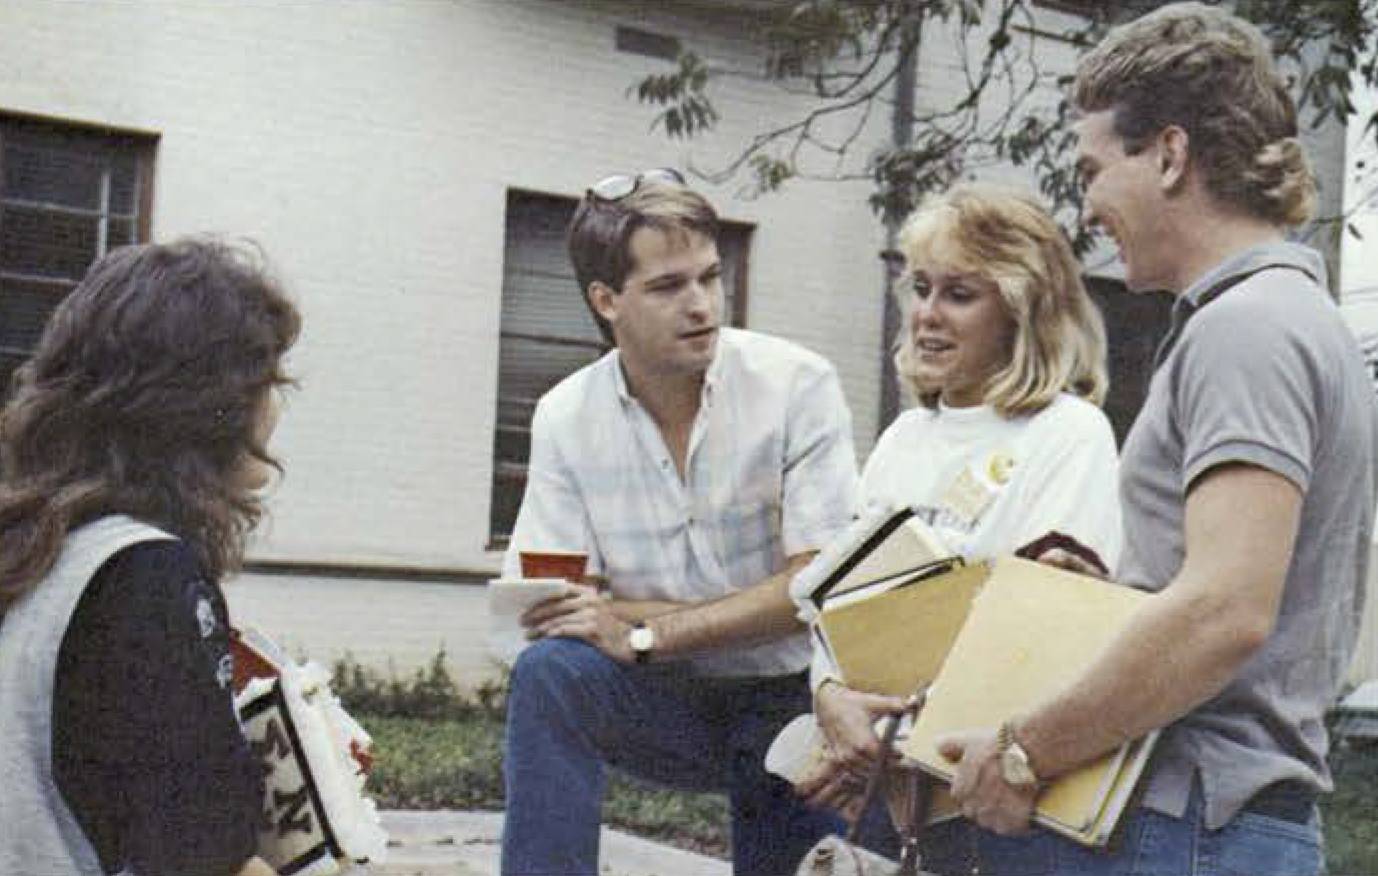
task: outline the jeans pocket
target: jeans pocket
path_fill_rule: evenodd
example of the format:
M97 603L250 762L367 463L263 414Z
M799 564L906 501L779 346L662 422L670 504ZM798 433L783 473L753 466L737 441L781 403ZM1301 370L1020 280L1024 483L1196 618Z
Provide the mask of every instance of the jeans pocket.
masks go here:
M929 824L920 832L919 841L923 870L941 874L957 874L968 876L973 870L973 842L971 838L972 826L962 818L952 818Z
M1213 876L1315 876L1323 871L1323 846L1317 819L1301 824L1253 813L1244 812L1239 814L1218 831L1209 831L1203 836L1200 857L1203 867L1201 872Z
M1043 829L1035 829L1033 833L1023 836L1006 837L986 831L977 831L980 873L1001 876L1045 876L1056 871L1056 838Z

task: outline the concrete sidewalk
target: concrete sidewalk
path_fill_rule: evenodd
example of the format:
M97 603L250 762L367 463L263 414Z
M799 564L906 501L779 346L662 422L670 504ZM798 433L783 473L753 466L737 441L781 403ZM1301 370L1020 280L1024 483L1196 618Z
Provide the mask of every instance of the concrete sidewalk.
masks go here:
M503 813L443 810L439 811L383 811L383 825L390 835L389 861L385 864L360 866L349 871L349 876L492 876L498 872ZM729 876L731 869L729 862L684 851L604 827L601 838L601 876Z

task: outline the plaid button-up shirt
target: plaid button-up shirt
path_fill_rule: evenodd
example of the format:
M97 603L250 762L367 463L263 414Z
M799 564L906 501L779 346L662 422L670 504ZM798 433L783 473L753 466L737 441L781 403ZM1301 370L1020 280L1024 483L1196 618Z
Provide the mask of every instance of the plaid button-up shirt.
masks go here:
M504 564L504 574L519 575L519 549L583 550L590 554L590 572L606 575L617 598L695 602L714 599L756 584L782 568L789 556L820 548L849 523L854 505L856 467L849 414L835 370L821 357L787 341L742 330L722 329L691 434L683 481L653 419L628 390L616 349L563 381L541 399L534 416L527 488ZM778 675L802 670L809 662L808 638L802 633L783 640L693 658L694 667L705 674L732 676Z

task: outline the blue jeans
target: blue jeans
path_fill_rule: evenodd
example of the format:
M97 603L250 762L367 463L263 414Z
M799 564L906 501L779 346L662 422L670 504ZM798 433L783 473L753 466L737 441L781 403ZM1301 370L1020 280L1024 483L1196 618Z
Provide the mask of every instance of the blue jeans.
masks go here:
M726 791L729 795L734 874L788 874L817 839L842 827L835 815L805 808L787 783L763 771L764 752L782 725L811 707L805 675L767 678L723 679L695 677L681 665L624 666L579 640L552 639L535 642L523 652L513 669L509 694L504 769L507 796L501 871L508 876L596 874L601 807L608 765L672 788L699 791Z
M1316 876L1323 871L1323 845L1318 814L1314 812L1308 825L1248 812L1239 813L1218 831L1207 830L1203 822L1203 805L1199 787L1194 790L1183 818L1174 818L1142 807L1128 811L1110 850L1092 850L1039 828L1026 837L1003 837L975 827L961 818L928 828L923 841L923 865L926 870L946 876L965 876L976 871L985 876L1210 876Z

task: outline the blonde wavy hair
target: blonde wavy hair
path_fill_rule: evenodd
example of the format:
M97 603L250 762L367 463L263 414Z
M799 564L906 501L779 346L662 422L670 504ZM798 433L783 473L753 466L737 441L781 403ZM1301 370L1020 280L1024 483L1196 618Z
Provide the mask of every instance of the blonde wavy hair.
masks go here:
M1301 224L1313 214L1317 185L1300 141L1295 104L1275 64L1267 40L1254 25L1226 11L1194 2L1170 4L1114 29L1080 61L1073 86L1073 103L1083 112L1113 111L1113 127L1131 156L1143 150L1166 126L1175 125L1187 132L1189 153L1209 192L1222 203L1285 228Z
M1034 413L1048 406L1060 392L1070 392L1100 406L1108 388L1105 334L1102 318L1080 279L1078 263L1060 226L1030 197L1019 192L972 182L926 198L902 226L898 245L909 266L895 290L902 312L913 306L907 293L913 269L930 264L990 279L998 287L1004 310L1014 327L1009 363L989 378L984 401L1005 416ZM942 387L926 386L916 371L913 339L907 320L895 341L895 361L901 382L924 406L935 407Z

